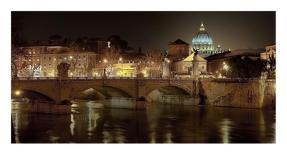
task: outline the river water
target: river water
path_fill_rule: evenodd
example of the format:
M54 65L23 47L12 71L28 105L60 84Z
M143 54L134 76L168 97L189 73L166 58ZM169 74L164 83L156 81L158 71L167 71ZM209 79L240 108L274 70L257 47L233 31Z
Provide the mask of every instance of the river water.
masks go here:
M12 122L14 135L16 143L275 143L275 112L271 110L266 110L246 109L200 106L193 106L173 105L157 103L149 103L146 110L116 109L112 109L102 108L102 101L82 101L77 104L79 106L72 109L77 112L69 115L54 115L29 113L23 109L26 103L12 102Z

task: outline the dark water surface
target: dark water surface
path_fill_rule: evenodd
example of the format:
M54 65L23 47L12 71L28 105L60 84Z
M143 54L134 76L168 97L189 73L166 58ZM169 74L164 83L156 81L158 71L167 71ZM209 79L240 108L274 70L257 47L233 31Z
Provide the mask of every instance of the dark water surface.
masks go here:
M16 103L12 103L12 119L16 141L20 143L275 143L275 112L263 110L245 109L198 106L164 105L159 103L149 104L146 110L138 111L126 109L102 109L100 103L92 101L79 103L79 107L75 108L78 114L60 115L36 114L28 113L21 109L26 104Z

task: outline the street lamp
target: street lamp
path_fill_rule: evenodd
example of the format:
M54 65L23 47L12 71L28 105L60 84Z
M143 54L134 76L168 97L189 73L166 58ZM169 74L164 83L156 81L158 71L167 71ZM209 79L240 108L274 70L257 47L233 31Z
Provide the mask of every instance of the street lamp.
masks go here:
M223 69L227 71L229 70L229 67L224 61L223 65Z
M106 65L104 65L104 73L103 77L104 76L105 79L106 75ZM105 58L104 57L103 62L105 64L109 63L107 62L109 61Z
M123 75L123 60L121 56L119 59L119 61L121 64L121 78Z
M21 91L19 90L17 90L13 93L17 96L21 95Z

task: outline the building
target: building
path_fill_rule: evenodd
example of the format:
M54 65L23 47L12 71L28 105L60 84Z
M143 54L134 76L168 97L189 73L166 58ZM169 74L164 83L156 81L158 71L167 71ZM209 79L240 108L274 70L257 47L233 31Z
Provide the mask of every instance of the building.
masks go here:
M19 76L43 77L57 77L57 67L60 63L65 62L70 64L69 77L78 76L92 76L92 70L97 60L96 54L93 52L78 52L74 51L67 47L63 46L30 46L26 47L20 47L22 51L28 55L28 62L30 62L25 71L20 72Z
M171 70L173 75L177 77L198 77L201 75L206 73L207 65L207 61L199 55L198 54L193 52L193 53L181 60L173 62L172 64L172 68Z
M96 60L96 54L92 52L85 52L65 51L60 51L56 53L49 53L41 54L40 57L40 61L41 69L40 67L41 75L41 76L48 77L56 77L57 75L57 67L60 63L64 62L70 64L69 73L69 77L80 77L93 76L93 72L92 71L95 66Z
M213 39L208 32L207 32L205 27L203 23L201 23L199 30L196 35L192 38L192 47L197 50L198 50L200 55L204 57L214 54L214 49L215 51Z
M184 57L187 57L189 55L190 51L190 45L182 40L180 39L175 40L177 41L171 42L168 44L168 49L167 58L172 61L176 61L180 60Z
M276 45L272 45L270 46L266 46L265 48L265 52L260 53L260 59L264 60L268 60L272 57L276 58Z
M228 69L228 65L227 62L232 58L239 56L242 58L248 57L249 58L252 60L256 60L260 59L261 52L265 50L262 48L258 48L256 49L239 49L230 51L226 51L222 53L214 54L216 55L211 55L205 58L207 61L207 71L209 74L218 75L224 69Z

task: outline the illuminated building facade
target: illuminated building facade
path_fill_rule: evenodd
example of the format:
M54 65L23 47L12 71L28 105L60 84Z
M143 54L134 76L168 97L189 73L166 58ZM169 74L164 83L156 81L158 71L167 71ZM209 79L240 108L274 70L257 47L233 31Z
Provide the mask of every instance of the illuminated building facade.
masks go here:
M91 52L78 52L66 51L68 52L53 53L49 53L41 54L40 56L41 72L41 76L48 77L53 77L57 76L57 65L58 65L63 62L70 64L69 75L71 77L87 77L85 76L91 77L93 72L92 71L95 65L96 59L96 54Z
M194 53L191 54L185 58L179 61L177 61L173 62L173 72L174 76L185 77L198 77L201 75L205 74L207 69L207 61L199 55Z
M265 48L265 52L260 53L260 59L264 60L268 60L272 57L276 58L276 45L271 45L273 46L266 46Z
M96 54L92 52L77 52L73 51L67 47L63 46L32 46L28 47L20 47L28 56L28 62L30 62L26 70L28 70L27 73L21 71L19 75L21 77L29 76L30 77L57 77L57 65L63 62L70 64L69 76L78 76L76 77L85 76L92 76L92 70L97 60Z

